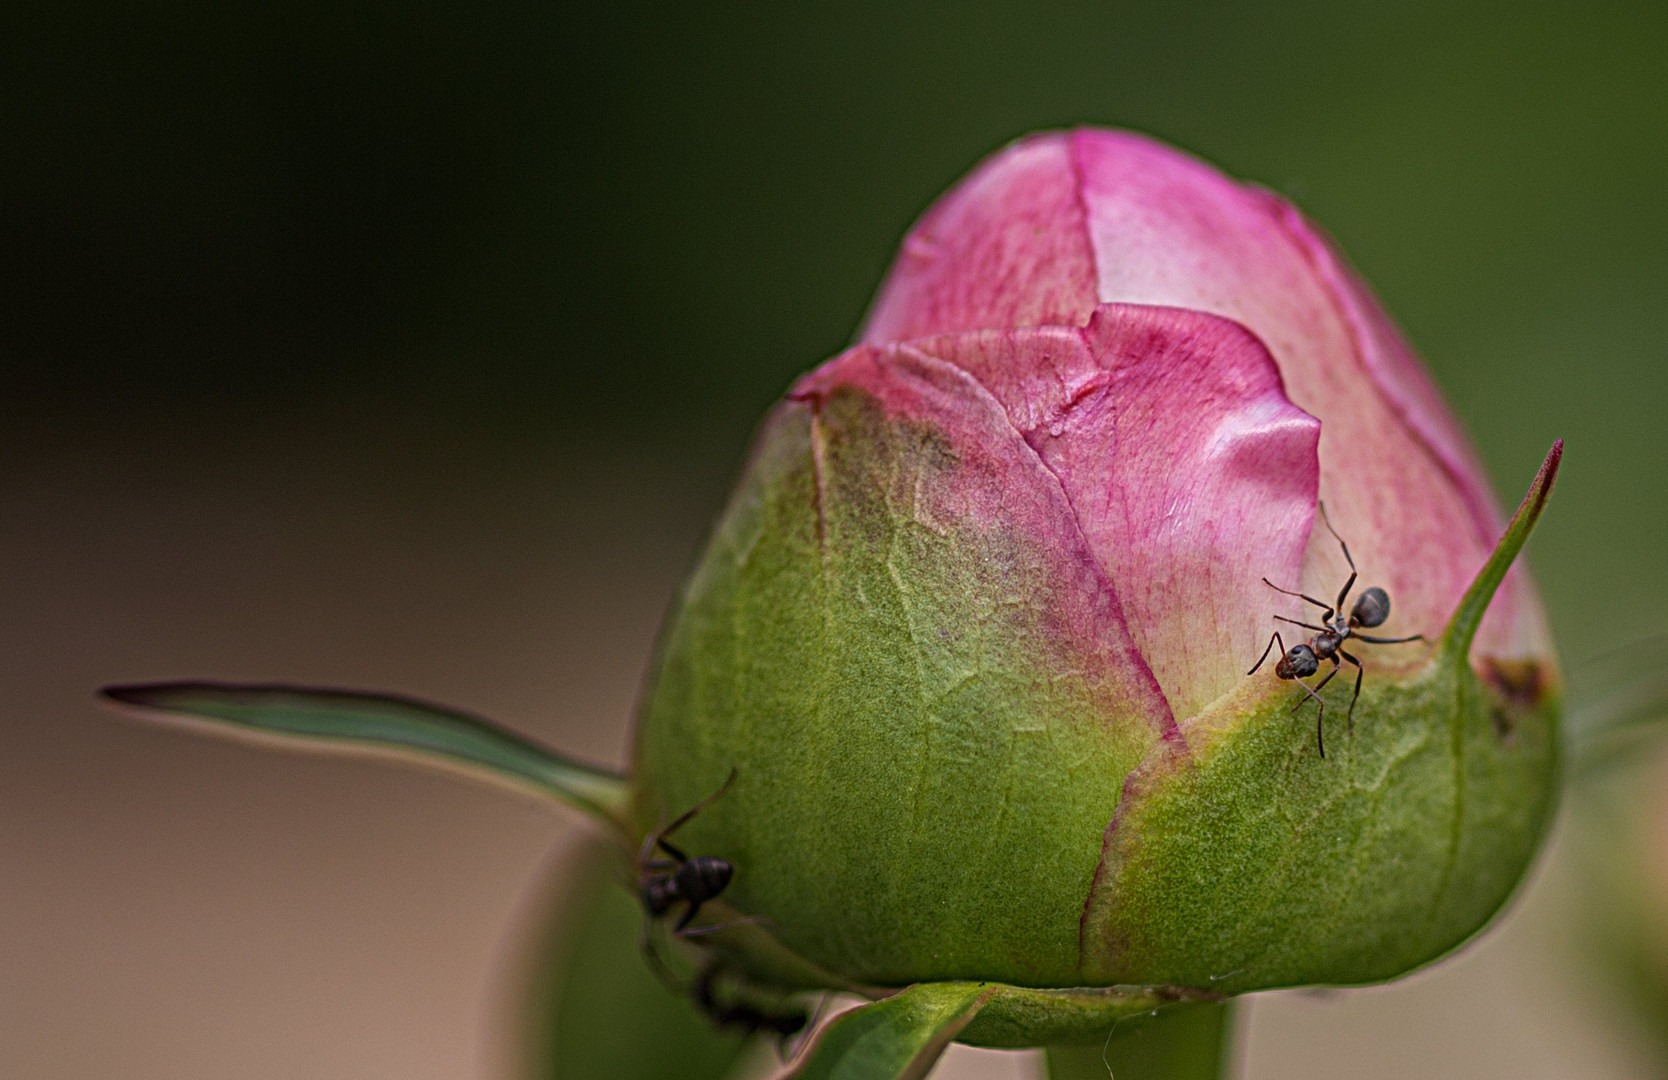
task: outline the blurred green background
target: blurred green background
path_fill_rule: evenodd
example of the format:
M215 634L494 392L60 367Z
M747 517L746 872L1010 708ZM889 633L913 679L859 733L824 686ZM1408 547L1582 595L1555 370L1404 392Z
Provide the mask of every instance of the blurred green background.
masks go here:
M1146 130L1290 195L1335 234L1415 340L1513 498L1552 435L1569 437L1571 472L1536 553L1568 654L1664 623L1668 443L1657 436L1668 393L1660 319L1668 304L1668 11L1662 4L1148 3L379 5L352 1L323 4L16 3L0 22L0 377L6 409L100 423L117 414L283 409L344 422L366 409L550 440L700 441L702 452L732 462L755 417L794 375L848 342L900 234L925 205L983 154L1031 129L1092 121Z
M1668 5L1484 3L433 4L69 3L0 7L0 643L9 701L0 720L0 854L4 967L28 977L0 980L1 1064L19 1075L87 1075L121 1062L129 1075L248 1075L249 1049L277 1075L460 1075L487 1059L472 1002L502 977L506 921L544 917L520 898L551 838L549 819L442 782L258 755L132 728L95 711L89 693L100 681L191 676L279 678L405 690L479 709L593 757L616 759L656 622L761 413L794 376L848 343L904 229L980 157L1026 131L1085 122L1143 129L1290 196L1337 238L1413 339L1481 447L1505 500L1516 500L1553 437L1569 439L1558 497L1531 550L1566 659L1575 663L1668 624L1668 38ZM1378 1062L1405 1075L1532 1075L1551 1011L1528 1023L1463 1014L1448 1047L1422 1064L1339 1044L1357 1076ZM1518 1033L1462 1062L1453 1049L1481 1030ZM1346 1024L1304 1028L1311 1044Z

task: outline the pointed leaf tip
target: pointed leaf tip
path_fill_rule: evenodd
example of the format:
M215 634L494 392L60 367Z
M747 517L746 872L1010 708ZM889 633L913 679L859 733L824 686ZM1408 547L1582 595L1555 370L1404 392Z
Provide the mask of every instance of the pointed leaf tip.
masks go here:
M286 748L409 760L423 765L454 770L551 797L615 828L623 818L629 794L629 782L618 774L572 761L511 731L469 714L405 697L274 684L244 685L209 682L173 682L106 686L99 694L112 702L138 709L145 717L183 724L220 735L282 745Z
M1467 590L1443 635L1441 649L1449 663L1458 665L1467 662L1471 644L1490 603L1507 572L1528 539L1549 499L1562 459L1564 440L1560 438L1553 443L1521 503L1492 554Z

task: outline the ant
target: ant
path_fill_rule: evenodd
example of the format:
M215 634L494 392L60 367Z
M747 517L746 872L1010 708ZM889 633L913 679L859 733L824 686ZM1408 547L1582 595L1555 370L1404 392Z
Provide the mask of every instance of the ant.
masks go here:
M1297 681L1308 697L1317 701L1317 745L1324 760L1323 720L1325 703L1318 693L1341 669L1342 661L1354 665L1358 671L1354 691L1347 714L1350 732L1353 733L1353 709L1361 690L1364 668L1360 660L1342 648L1344 641L1351 639L1374 644L1394 644L1428 640L1421 633L1401 638L1382 638L1358 633L1358 629L1377 627L1385 622L1390 612L1390 599L1385 589L1376 586L1365 589L1355 602L1347 618L1342 614L1347 597L1359 575L1345 543L1330 523L1323 504L1319 506L1324 525L1339 543L1351 572L1332 606L1301 593L1284 589L1263 578L1264 583L1282 594L1300 598L1322 609L1321 625L1314 625L1276 615L1274 619L1316 632L1307 643L1300 643L1287 650L1278 631L1274 633L1264 652L1248 674L1253 674L1261 667L1275 644L1279 643L1282 653L1273 670L1280 679ZM1315 674L1322 660L1330 660L1335 666L1313 687L1301 682L1302 678ZM1304 704L1301 698L1294 709Z
M658 832L646 838L638 857L639 880L638 885L641 902L651 918L663 917L676 902L683 901L687 907L675 925L674 932L683 933L705 903L718 897L727 887L734 873L733 863L715 856L703 855L691 857L668 841L667 837L723 796L737 777L737 770L732 769L724 784L713 794L683 814ZM657 847L671 859L650 858Z
M772 1012L742 1001L721 1002L714 992L714 986L722 969L722 964L714 963L704 968L694 983L691 994L698 1007L720 1028L739 1028L745 1035L768 1030L784 1041L805 1028L809 1020L809 1014L802 1008L794 1008L779 1012Z

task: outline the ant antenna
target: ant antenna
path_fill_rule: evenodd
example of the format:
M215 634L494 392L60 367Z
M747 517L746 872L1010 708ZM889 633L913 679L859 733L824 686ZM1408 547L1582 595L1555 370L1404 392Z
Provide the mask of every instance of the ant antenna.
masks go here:
M1331 524L1323 501L1317 501L1317 505L1324 524L1333 537L1338 541L1348 564L1353 573L1356 569L1346 543Z
M656 833L646 838L640 851L639 862L646 863L654 847L658 846L680 861L686 861L687 857L676 848L666 843L666 838L714 803L726 793L738 776L738 769L733 766L728 776L719 789L681 815Z
M1264 584L1282 594L1302 599L1323 609L1328 614L1324 617L1330 617L1334 610L1333 606L1302 593L1284 589L1272 583L1266 576L1262 580Z

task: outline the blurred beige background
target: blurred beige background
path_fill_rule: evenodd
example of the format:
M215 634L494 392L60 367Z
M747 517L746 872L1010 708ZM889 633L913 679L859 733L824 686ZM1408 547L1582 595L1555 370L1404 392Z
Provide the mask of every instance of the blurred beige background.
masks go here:
M574 822L541 807L447 778L340 760L290 757L138 726L94 704L101 682L169 678L280 679L403 691L461 705L598 760L616 760L656 626L755 418L792 377L848 342L909 221L981 156L1027 130L1089 122L1140 128L1292 197L1337 239L1421 349L1508 498L1517 498L1553 436L1570 440L1559 491L1530 552L1567 661L1668 629L1668 344L1668 7L1658 1L1344 4L1310 0L795 5L772 2L493 5L73 0L0 4L0 963L0 1078L495 1078L511 1075L520 968L558 884ZM1540 883L1500 929L1456 961L1394 987L1338 995L1271 995L1251 1003L1243 1057L1249 1077L1630 1077L1645 1072L1558 935L1557 889ZM958 1053L949 1068L1022 1075L1025 1057Z
M661 612L727 483L699 452L674 460L598 445L541 448L393 417L345 401L300 426L283 416L131 417L119 431L11 430L0 436L0 671L0 1075L19 1078L509 1078L515 1075L518 988L578 823L560 812L443 776L348 760L286 755L139 725L97 707L92 691L106 681L191 677L282 680L397 690L465 706L592 759L621 762L629 713ZM1250 1004L1241 1051L1244 1077L1618 1078L1649 1075L1606 1011L1561 963L1553 892L1535 884L1504 925L1458 959L1395 986L1360 992L1266 994ZM957 1049L937 1076L1029 1077L1031 1056Z

